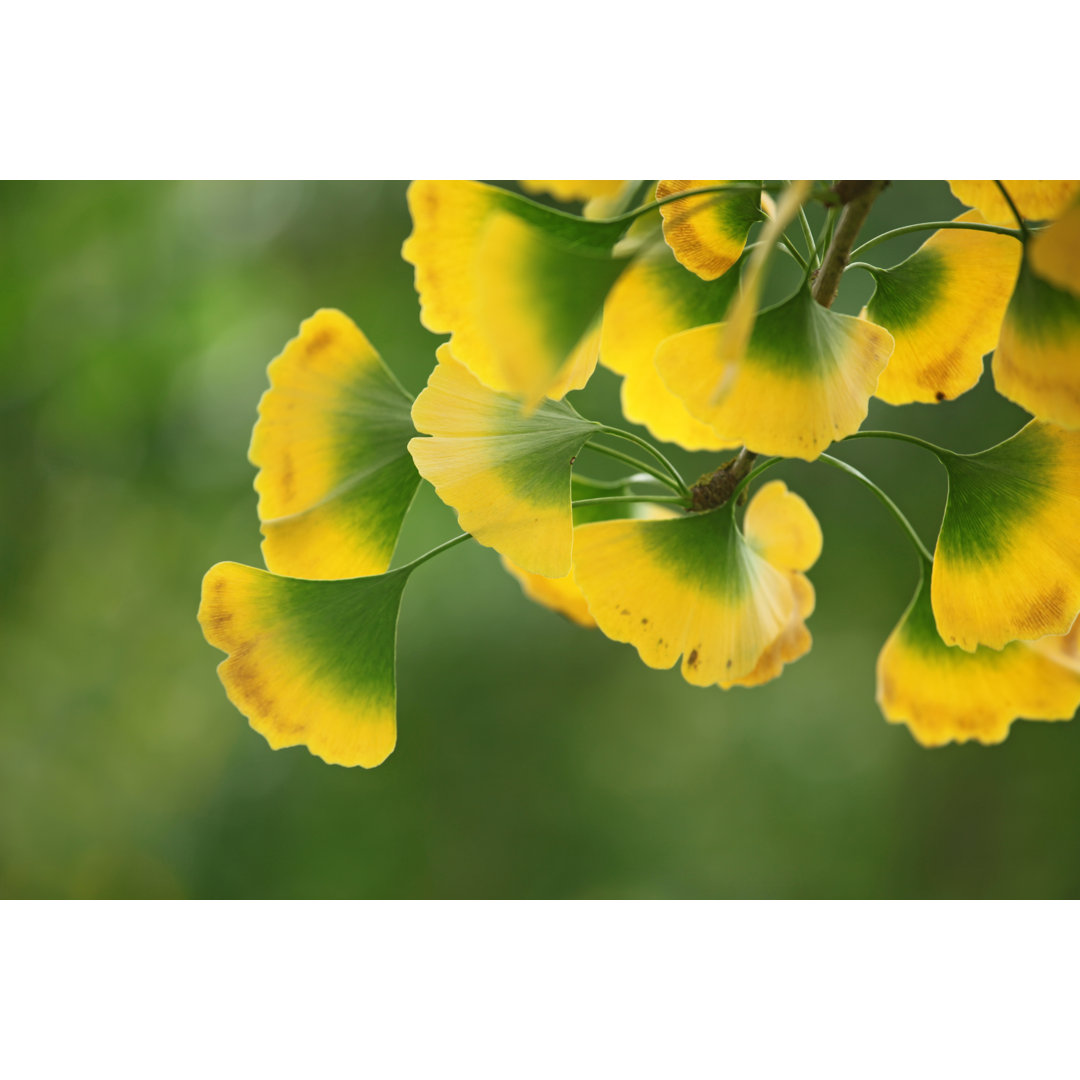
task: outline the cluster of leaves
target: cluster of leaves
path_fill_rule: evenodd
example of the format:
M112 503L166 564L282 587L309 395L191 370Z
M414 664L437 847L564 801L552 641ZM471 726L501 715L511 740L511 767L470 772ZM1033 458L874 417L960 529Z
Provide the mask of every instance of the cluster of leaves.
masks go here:
M890 507L915 544L921 572L915 597L880 652L877 702L888 720L906 723L922 744L1003 740L1014 718L1068 719L1080 704L1080 529L1080 182L953 182L953 193L971 208L951 222L915 223L852 248L880 183L665 181L652 185L602 181L522 182L526 192L586 202L581 217L483 183L420 181L408 189L413 228L402 254L414 267L424 327L447 335L425 390L413 402L358 328L340 311L319 310L271 364L251 447L267 571L225 562L207 572L199 615L207 640L229 654L218 669L230 699L274 747L302 744L330 763L375 766L395 747L395 627L406 582L426 560L468 538L495 549L532 599L635 649L650 668L673 667L697 686L755 686L809 651L814 590L806 574L821 552L822 532L806 501L775 479L748 493L758 476L782 458L825 461L868 485ZM1036 418L1000 445L966 456L895 433L859 431L873 394L893 404L950 400L974 386L992 349L995 386ZM885 493L826 449L841 439L874 436L909 439L932 451L949 473L949 496L933 556ZM586 384L599 361L622 376L622 413L657 439L695 450L739 452L691 487L649 439L584 419L563 399ZM402 524L422 477L455 512L465 533L404 566L388 570ZM918 230L932 233L915 255L889 269L856 260L890 234ZM858 317L831 309L840 273L858 268L874 275L875 294ZM766 275L778 252L800 263L804 275L794 294L770 308L761 304ZM576 465L585 448L613 456L634 471L619 482L591 480ZM817 237L804 210L811 199L829 208ZM798 221L805 250L786 235ZM634 454L610 445L615 438L633 442Z

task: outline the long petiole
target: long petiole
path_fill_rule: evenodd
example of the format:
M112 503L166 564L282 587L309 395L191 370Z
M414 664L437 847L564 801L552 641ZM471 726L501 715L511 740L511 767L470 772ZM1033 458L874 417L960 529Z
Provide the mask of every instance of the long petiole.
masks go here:
M774 457L765 460L757 464L734 488L728 501L732 506L736 505L738 498L744 490L755 478L768 469L786 459L780 457Z
M621 438L631 442L645 450L661 464L676 484L678 492L689 497L690 491L682 477L666 456L648 441L632 433L606 426L601 428L599 433Z
M1021 234L1026 234L1028 230L1023 218L1018 209L1012 197L1006 188L1003 182L999 180L995 180L994 182L1002 194L1018 224Z
M890 511L901 525L916 548L922 560L928 563L932 563L933 557L926 548L914 528L893 500L879 487L861 472L847 463L828 454L822 453L819 458L836 468L847 473L860 481L870 489Z
M630 494L631 495L605 496L576 500L572 502L573 507L602 504L637 503L653 503L679 505L686 509L687 501L683 496L659 496L642 494L638 495Z
M799 251L795 244L785 235L783 239L777 242L776 248L784 250L797 262L804 273L808 273L810 269L810 265L807 260Z
M947 229L963 229L996 233L1011 236L1020 240L1023 234L1020 230L1001 226L971 222L947 221L937 221L909 225L890 230L871 239L851 251L849 258L853 259L888 239L920 231Z
M838 208L833 207L828 209L816 246L821 253L827 251L832 238L839 212Z
M935 454L941 460L947 457L956 457L955 452L940 447L928 441L906 433L878 430L866 430L853 433L845 438L844 442L862 438L884 438L907 442L918 446Z
M430 550L399 569L404 570L409 570L414 569L427 561L444 552L472 538L471 533L463 533Z
M674 479L655 467L632 456L615 449L589 441L584 448L598 452L632 466L636 469L649 475L672 490L680 491Z
M778 241L776 245L776 249L782 251L798 263L801 269L806 270L807 266L804 259L797 249L782 241ZM744 251L748 252L759 246L758 242L745 245Z
M800 224L808 251L808 261L815 267L820 266L820 258L810 224L804 206L800 206L798 212Z

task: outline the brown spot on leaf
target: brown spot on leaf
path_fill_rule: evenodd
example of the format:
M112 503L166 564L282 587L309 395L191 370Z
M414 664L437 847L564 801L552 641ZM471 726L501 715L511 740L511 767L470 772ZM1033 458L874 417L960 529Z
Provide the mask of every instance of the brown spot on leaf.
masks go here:
M646 617L642 617L641 622L643 626L648 624L650 620Z
M942 391L935 391L935 398L938 402L946 399L946 394Z
M687 657L687 663L688 667L693 668L697 666L699 658L698 650L693 648Z
M335 339L335 335L333 331L328 328L324 327L306 341L306 353L309 357L314 355L328 347Z
M1064 587L1058 583L1054 588L1035 599L1024 613L1018 620L1017 625L1025 631L1044 633L1047 625L1059 621L1065 609L1066 596Z
M291 454L287 450L283 456L281 464L280 479L282 490L282 498L285 503L290 503L295 495L295 471Z

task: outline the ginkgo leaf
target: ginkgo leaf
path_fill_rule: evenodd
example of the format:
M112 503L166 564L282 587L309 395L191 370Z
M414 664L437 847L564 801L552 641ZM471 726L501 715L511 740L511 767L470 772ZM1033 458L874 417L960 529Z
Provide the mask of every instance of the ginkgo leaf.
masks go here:
M396 740L396 627L402 593L411 569L407 567L379 575L334 581L313 581L280 576L227 561L211 568L204 577L198 618L208 642L228 654L217 670L230 700L274 749L302 744L328 763L373 768L393 751Z
M983 231L941 228L911 256L893 268L874 271L876 289L863 315L890 332L896 346L877 384L876 396L893 405L951 400L972 388L983 374L983 356L995 348L1019 268L1021 245L1010 237ZM955 220L963 222L984 222L978 211L967 211Z
M572 540L571 471L576 455L600 426L582 418L565 402L547 401L527 415L515 399L488 389L456 360L447 344L438 349L438 364L413 407L412 418L417 430L431 438L414 438L408 445L420 474L433 484L439 497L457 511L459 524L481 544L492 547L527 571L556 578L570 573Z
M250 461L261 469L255 481L267 569L288 576L321 579L354 577L382 572L389 566L405 515L420 481L406 446L415 433L410 417L411 400L354 323L339 311L321 310L302 324L299 334L269 366L270 389L263 394L249 452Z
M401 252L414 265L423 326L436 333L449 333L454 356L486 386L519 399L531 407L584 386L597 363L600 315L606 294L626 263L611 251L628 225L588 220L539 205L507 191L472 181L415 181L407 192L414 227Z
M973 652L979 644L998 650L1011 641L1068 633L1080 609L1080 528L1080 433L1034 420L1009 439L979 454L942 456L949 478L949 493L934 558L931 593L938 631L945 643Z
M992 362L993 378L997 391L1041 419L1070 428L1080 428L1080 295L1056 287L1036 274L1029 259L1025 259L1002 325L1000 341Z
M687 197L661 206L664 238L679 262L704 280L711 281L725 274L742 255L750 227L763 219L760 189L736 189ZM658 200L674 194L724 184L723 180L661 180L657 187L656 196Z
M814 460L832 442L855 432L867 415L869 400L893 349L892 337L886 330L867 321L839 314L816 303L805 286L786 302L759 314L742 357L737 359L726 358L724 343L727 333L726 323L703 326L669 337L658 347L654 361L667 387L683 401L691 415L712 427L728 444L742 444L759 453Z
M917 742L930 747L973 739L988 745L1004 741L1014 719L1065 720L1072 718L1080 702L1080 673L1054 661L1023 642L1013 642L998 650L982 646L970 652L946 645L937 632L928 583L923 580L906 612L885 643L877 662L877 701L887 721L907 724Z
M1051 220L1057 217L1080 190L1080 181L1058 180L1008 180L1003 183L1022 217L1031 220ZM1016 218L994 180L955 180L948 183L956 198L966 205L976 208L989 223L1008 226L1016 226Z
M696 326L721 321L739 284L737 272L707 282L680 264L667 244L659 243L646 248L624 271L609 294L604 309L600 351L601 363L624 377L621 400L625 417L646 427L655 438L679 444L687 450L722 449L738 445L722 440L708 425L690 415L682 401L669 390L661 378L652 359L658 345L667 337Z

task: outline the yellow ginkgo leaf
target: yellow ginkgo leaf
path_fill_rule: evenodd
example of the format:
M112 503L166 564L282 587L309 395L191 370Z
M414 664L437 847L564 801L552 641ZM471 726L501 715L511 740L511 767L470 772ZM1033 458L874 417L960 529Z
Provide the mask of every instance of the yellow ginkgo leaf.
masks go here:
M1014 642L999 650L979 646L973 653L946 645L938 635L929 590L924 579L905 614L884 645L877 662L877 701L887 721L907 724L917 741L928 747L973 740L989 745L1005 740L1014 719L1065 720L1072 718L1080 702L1080 673L1048 658L1025 643Z
M761 556L780 569L795 571L805 571L811 568L820 556L823 543L821 528L815 515L802 497L788 489L784 481L774 480L763 485L755 494L747 507L744 523L744 532L747 540Z
M354 323L339 311L321 310L302 324L299 334L269 366L270 389L263 394L249 452L250 461L261 469L255 481L266 565L274 573L314 579L346 578L381 573L389 566L403 521L420 481L406 446L415 433L410 417L411 400Z
M693 327L721 320L738 286L737 272L707 282L681 265L665 243L652 244L625 269L609 294L604 309L600 353L601 363L623 376L622 401L624 415L633 422L644 425L656 439L676 443L688 450L716 450L739 445L723 441L709 426L691 416L680 399L666 388L652 360L657 347L667 337Z
M1021 245L1009 236L967 229L943 229L934 233L912 256L891 269L874 271L876 288L863 316L891 332L896 347L877 385L876 396L892 405L950 400L972 388L982 375L984 355L996 347L1004 315L1019 271ZM974 209L959 216L956 221L982 223L983 217Z
M1032 272L1058 289L1067 291L1075 296L1080 296L1080 198L1077 198L1052 225L1036 234L1028 243L1028 256Z
M1080 428L1080 295L1059 288L1042 278L1034 271L1029 258L1025 258L1003 322L999 344L991 364L997 391L1041 419L1069 428Z
M1080 180L1008 180L1002 182L1023 218L1030 220L1054 220L1080 191ZM994 180L955 180L948 182L953 194L959 201L978 210L989 223L1010 226L1017 225L1015 216Z
M814 609L813 587L798 570L809 568L820 549L820 527L804 502L779 482L764 486L748 507L746 538L738 531L730 504L708 512L656 521L621 521L584 525L575 528L574 573L594 619L606 637L633 644L648 667L671 668L682 655L682 676L693 685L753 686L777 676L784 665L807 652L811 642L803 621Z
M547 208L503 189L469 181L415 181L407 192L414 227L401 252L414 267L423 325L435 333L449 333L454 354L485 386L520 399L531 407L584 386L597 362L600 316L605 296L626 262L610 254L626 226L585 219Z
M856 431L868 413L868 404L894 345L890 333L873 323L837 313L816 303L805 286L793 298L760 314L740 360L725 359L726 323L703 326L669 337L658 347L654 361L667 387L680 398L693 416L712 427L729 445L745 445L754 452L813 460L833 442Z
M559 579L570 572L572 539L571 472L575 457L600 426L582 418L567 403L547 401L526 416L516 400L488 389L457 361L446 344L438 348L438 364L413 406L412 417L416 429L431 438L414 438L408 445L420 475L431 482L440 498L457 511L460 526L480 543L495 549L526 571Z
M394 749L396 738L395 636L400 601L410 567L379 575L339 581L315 581L281 577L250 567L228 562L215 565L204 577L198 617L208 642L230 655L217 668L229 698L274 749L301 744L330 764L378 766Z
M725 274L735 263L742 253L750 226L762 220L760 189L735 189L729 191L690 196L661 206L664 238L679 262L704 280L711 281ZM661 180L656 188L656 199L662 199L673 194L724 184L723 180Z
M949 478L949 494L934 556L931 593L938 631L945 643L973 652L979 644L998 650L1013 640L1027 640L1069 632L1080 607L1080 433L1034 420L1013 437L979 454L942 456Z

